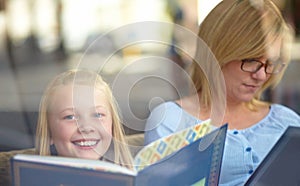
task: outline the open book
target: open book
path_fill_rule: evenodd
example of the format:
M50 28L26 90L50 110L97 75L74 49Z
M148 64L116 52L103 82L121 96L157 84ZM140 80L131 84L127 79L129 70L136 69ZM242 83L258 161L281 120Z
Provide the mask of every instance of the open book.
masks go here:
M300 153L300 127L293 126L289 126L273 147L254 172L250 177L245 184L245 186L268 185L276 186L280 186L284 185L291 186L291 185L295 186L300 184L299 173L300 161L299 157Z
M31 186L78 186L87 185L91 186L106 185L126 185L130 186L137 185L218 185L221 164L227 129L227 124L212 131L211 132L210 119L202 123L160 139L144 147L136 156L134 160L135 164L135 170L130 170L124 167L108 162L93 160L51 156L26 155L22 154L14 156L11 160L11 169L13 185L20 186L30 185Z

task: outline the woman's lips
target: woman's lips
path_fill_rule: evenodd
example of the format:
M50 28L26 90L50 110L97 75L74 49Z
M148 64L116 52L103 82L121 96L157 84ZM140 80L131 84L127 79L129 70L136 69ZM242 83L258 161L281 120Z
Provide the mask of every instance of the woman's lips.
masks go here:
M260 87L258 85L244 84L244 85L247 89L253 91L254 92Z

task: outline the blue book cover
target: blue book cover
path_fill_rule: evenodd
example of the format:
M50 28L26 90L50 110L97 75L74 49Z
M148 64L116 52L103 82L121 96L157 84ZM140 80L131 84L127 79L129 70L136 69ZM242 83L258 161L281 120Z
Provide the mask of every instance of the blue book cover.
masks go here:
M217 186L219 182L219 178L223 154L226 135L227 129L227 125L225 125L220 128L206 135L202 138L200 138L176 152L147 167L140 171L138 173L136 180L137 185L144 185L145 182L148 185L194 185Z
M112 163L101 161L81 159L52 156L47 156L29 155L21 154L15 156L11 159L12 167L12 185L19 186L88 186L111 185L119 185L130 186L134 185L135 172Z
M266 156L259 165L254 172L246 182L245 186L269 185L276 186L280 186L284 185L291 186L296 186L300 185L300 175L299 171L300 163L300 127L293 126L289 126L282 135Z
M120 185L131 186L138 185L199 185L218 185L221 165L227 129L227 124L221 127L192 142L152 164L147 166L140 170L131 170L109 162L52 156L24 155L16 155L11 160L11 165L12 185L19 186L77 186Z

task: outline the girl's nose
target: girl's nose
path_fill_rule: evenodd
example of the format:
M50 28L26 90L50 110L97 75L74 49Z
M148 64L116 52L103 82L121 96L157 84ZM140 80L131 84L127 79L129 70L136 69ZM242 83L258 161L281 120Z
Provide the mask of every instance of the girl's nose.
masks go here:
M78 125L78 131L81 133L88 133L93 132L96 130L90 125Z
M77 119L77 123L78 131L81 133L87 133L94 132L95 130L95 129L92 124L91 122L93 122L88 120L89 119L82 118L78 120Z

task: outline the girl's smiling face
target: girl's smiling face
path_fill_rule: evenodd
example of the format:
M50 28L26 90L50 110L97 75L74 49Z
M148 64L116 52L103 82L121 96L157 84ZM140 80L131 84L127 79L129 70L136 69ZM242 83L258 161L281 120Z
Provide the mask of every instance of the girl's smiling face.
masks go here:
M56 88L52 95L51 103L49 107L48 120L51 138L51 144L55 145L57 152L59 156L73 157L91 159L98 159L103 156L110 146L112 139L112 118L109 105L103 92L91 86L83 85L77 85L73 86L70 84Z

